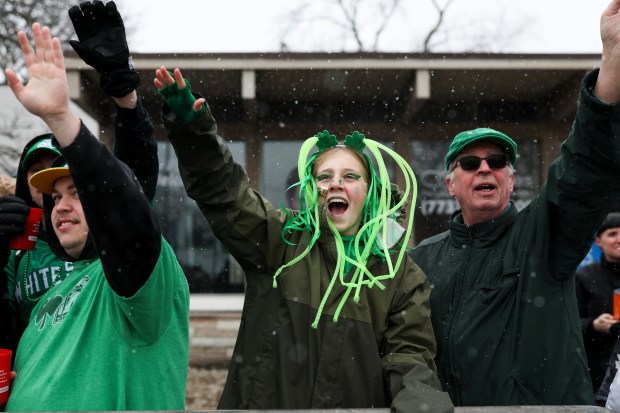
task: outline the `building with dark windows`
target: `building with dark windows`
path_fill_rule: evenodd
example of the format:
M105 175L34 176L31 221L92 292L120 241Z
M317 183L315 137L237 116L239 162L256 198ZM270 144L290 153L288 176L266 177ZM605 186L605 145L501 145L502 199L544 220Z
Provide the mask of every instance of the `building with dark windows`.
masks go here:
M134 63L143 78L140 93L157 125L161 165L156 206L163 223L164 231L187 275L192 293L242 293L244 275L213 235L208 224L192 200L186 196L177 169L175 154L167 140L158 114L162 101L152 83L155 68L164 65L169 69L180 67L194 89L206 97L218 122L220 135L227 139L235 157L246 169L255 186L273 203L286 205L291 196L284 193L292 170L296 167L297 153L302 141L325 128L341 137L356 130L391 147L409 161L416 173L418 197L415 207L415 242L446 229L448 217L457 206L445 190L443 157L453 136L462 130L485 126L501 130L515 139L519 145L515 199L518 205L526 205L545 178L546 168L559 152L559 146L569 131L574 114L582 77L599 63L600 55L425 54L339 53L301 54L254 53L248 54L144 54L134 55ZM111 142L113 135L109 102L99 91L97 74L77 57L70 55L66 62L72 87L72 99L98 120L101 140Z

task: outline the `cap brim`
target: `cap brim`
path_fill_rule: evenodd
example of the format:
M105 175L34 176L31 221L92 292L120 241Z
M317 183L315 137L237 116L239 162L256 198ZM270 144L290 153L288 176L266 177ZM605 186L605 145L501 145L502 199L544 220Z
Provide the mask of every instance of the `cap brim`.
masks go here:
M68 167L52 167L40 171L36 173L30 178L30 182L32 186L43 193L47 194L51 194L53 189L54 183L59 179L65 177L70 176L70 172Z
M28 153L22 162L22 169L27 171L33 163L45 156L49 156L54 159L61 155L60 152L52 148L37 148Z

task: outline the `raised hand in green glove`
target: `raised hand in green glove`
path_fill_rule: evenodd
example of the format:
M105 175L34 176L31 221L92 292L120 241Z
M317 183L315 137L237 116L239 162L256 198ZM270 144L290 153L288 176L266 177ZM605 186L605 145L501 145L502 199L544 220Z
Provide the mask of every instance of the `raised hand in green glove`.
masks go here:
M106 95L119 98L125 96L140 85L140 76L134 68L129 52L123 21L113 1L106 3L97 0L92 2L88 1L72 7L68 11L79 41L71 40L69 42L79 56L100 74L100 87Z
M188 81L184 79L179 69L175 69L173 73L169 72L163 66L156 70L156 78L154 82L159 94L163 97L166 103L176 115L178 120L187 121L192 121L200 117L206 110L206 102L204 98L196 98L191 91L191 87Z

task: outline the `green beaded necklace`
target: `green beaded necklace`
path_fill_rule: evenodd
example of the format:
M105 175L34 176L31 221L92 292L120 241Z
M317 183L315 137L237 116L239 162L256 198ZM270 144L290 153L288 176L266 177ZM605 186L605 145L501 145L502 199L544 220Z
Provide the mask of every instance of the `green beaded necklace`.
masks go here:
M28 270L29 268L29 263L30 251L26 251L24 257L24 263L23 282L24 290L26 299L31 302L35 303L39 301L44 294L34 298L30 296L26 287ZM65 264L64 260L61 260L61 266L60 264L61 274L64 270L64 264Z

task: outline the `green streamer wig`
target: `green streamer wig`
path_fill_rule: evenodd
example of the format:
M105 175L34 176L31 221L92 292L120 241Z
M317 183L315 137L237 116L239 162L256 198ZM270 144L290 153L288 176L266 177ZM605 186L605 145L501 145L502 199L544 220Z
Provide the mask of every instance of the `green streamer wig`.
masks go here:
M298 196L300 211L297 215L290 214L282 230L282 238L287 244L294 245L286 238L296 231L308 231L311 236L309 244L301 254L279 268L273 276L273 287L277 288L277 278L285 268L293 266L307 255L320 236L319 221L318 189L312 171L318 155L337 146L343 146L361 153L366 161L370 172L366 201L362 212L363 216L360 228L355 236L348 239L346 248L342 237L330 220L329 227L335 237L337 252L336 268L329 285L322 299L312 326L317 328L322 312L335 283L339 281L347 289L333 317L333 321L337 322L342 308L353 291L353 302L359 302L361 287L385 289L382 281L393 278L406 256L413 227L413 216L409 219L404 233L395 234L395 222L410 200L412 212L414 210L417 196L417 185L415 176L409 164L397 153L378 142L368 139L356 131L346 137L342 145L336 137L327 131L323 131L308 139L302 144L298 161L299 182L290 187L299 186ZM400 199L393 199L391 185L382 152L391 156L403 173L405 181L404 196ZM385 274L373 274L365 267L370 255L378 255L387 265L389 271ZM376 169L363 149L367 149L376 161ZM319 149L311 155L308 154L315 145ZM394 244L394 239L400 239L400 244ZM396 252L396 260L391 259Z

